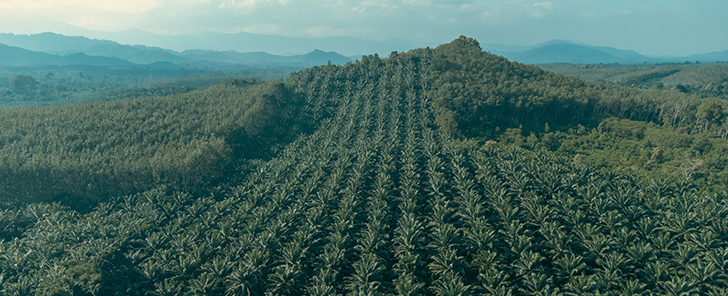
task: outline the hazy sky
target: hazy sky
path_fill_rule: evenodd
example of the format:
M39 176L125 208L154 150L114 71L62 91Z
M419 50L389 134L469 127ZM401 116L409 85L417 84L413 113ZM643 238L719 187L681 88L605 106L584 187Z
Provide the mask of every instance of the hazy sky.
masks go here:
M42 31L54 31L53 24L38 20L50 18L87 29L102 31L120 31L133 27L159 34L190 34L208 31L235 33L241 31L255 33L302 37L346 36L374 40L393 38L440 43L449 41L460 35L475 37L482 43L501 43L511 45L532 45L554 39L565 39L588 44L630 49L649 55L686 55L724 50L728 50L728 0L562 0L540 1L468 0L360 0L343 1L335 0L0 0L0 16L5 22L0 21L0 32L31 33Z

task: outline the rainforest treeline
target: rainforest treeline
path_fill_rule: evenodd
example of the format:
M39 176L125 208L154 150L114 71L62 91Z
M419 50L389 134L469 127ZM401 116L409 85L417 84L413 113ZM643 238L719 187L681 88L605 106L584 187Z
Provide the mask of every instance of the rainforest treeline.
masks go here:
M225 68L184 68L173 64L158 63L147 65L121 66L86 66L82 65L60 66L0 66L0 107L30 107L67 105L100 101L108 101L140 97L172 95L210 86L230 79L253 79L267 81L278 79L288 75L291 71L303 69L301 66L272 66L263 68L242 66Z
M462 36L447 45L392 54L385 59L373 54L353 63L315 67L291 74L287 79L268 82L236 80L181 94L46 108L0 110L2 171L0 228L0 293L11 295L655 295L725 295L728 290L728 199L726 174L725 100L667 90L644 90L581 80L517 63L483 52L476 40Z

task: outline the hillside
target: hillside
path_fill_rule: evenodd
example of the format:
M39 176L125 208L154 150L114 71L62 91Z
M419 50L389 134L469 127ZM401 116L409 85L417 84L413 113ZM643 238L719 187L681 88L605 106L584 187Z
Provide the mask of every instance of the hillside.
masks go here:
M722 295L728 288L728 241L728 192L722 178L708 186L700 174L714 173L696 166L686 177L639 175L640 171L671 157L669 150L705 138L713 150L728 151L727 144L714 133L725 127L723 103L674 92L640 90L588 82L517 63L483 52L476 40L462 36L449 44L382 57L370 55L353 64L318 66L291 74L286 80L257 85L232 82L175 96L52 108L5 111L2 131L12 131L1 145L7 156L43 158L39 172L88 154L91 164L77 167L90 173L130 162L118 176L138 181L148 179L144 172L162 167L174 178L158 178L154 189L97 200L98 206L83 214L68 208L66 202L22 204L0 211L0 291L6 294L163 295ZM607 152L629 139L638 146L664 144L661 135L674 142L649 163L633 163L633 171L623 169L606 158L598 164L576 151L588 135ZM226 152L251 142L240 134L267 138L249 152L256 152L280 145L284 148L264 156ZM68 177L66 185L93 188L99 181L75 180L72 174L50 169ZM128 145L154 161L135 162L136 155L122 151ZM67 132L56 140L54 126L64 123ZM232 160L242 164L236 171L225 167ZM104 154L120 161L104 166ZM67 152L78 153L71 157L54 157ZM19 189L27 193L38 182ZM56 144L79 143L70 149ZM278 134L292 135L284 142Z
M432 57L433 85L429 94L436 112L436 122L444 131L467 137L494 137L507 128L522 127L525 133L543 131L546 123L550 124L552 128L573 127L579 124L594 128L603 119L610 116L669 125L673 120L694 123L698 120L695 111L702 102L698 97L674 92L655 90L645 91L590 82L545 71L535 66L513 63L503 58L483 53L477 45L459 39L454 42L440 47L439 55Z
M242 160L269 156L274 145L284 143L301 131L293 126L278 127L281 123L294 120L298 110L297 104L278 81L251 86L249 81L232 81L209 88L172 96L122 100L104 103L88 103L55 108L9 109L0 110L0 192L2 206L19 203L60 201L81 210L112 197L143 191L163 183L181 190L195 191L224 179L240 165Z

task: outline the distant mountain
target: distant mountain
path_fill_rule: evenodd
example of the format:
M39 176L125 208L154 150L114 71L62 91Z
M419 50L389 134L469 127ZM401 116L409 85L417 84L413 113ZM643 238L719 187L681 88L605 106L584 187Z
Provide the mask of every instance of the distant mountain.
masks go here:
M99 40L78 36L68 36L47 32L36 34L28 35L5 33L0 33L0 43L4 43L13 46L15 46L30 50L62 55L87 51L91 48L104 47L123 46L115 42L106 40Z
M190 35L163 36L137 29L131 29L120 32L94 32L92 37L112 40L124 44L141 44L169 49L177 51L194 50L204 50L250 52L265 52L277 55L298 55L308 53L317 49L336 52L346 56L358 56L376 53L386 56L393 51L404 51L433 44L403 40L394 38L380 41L359 39L347 37L303 38L295 38L272 35L265 35L242 32L236 33L222 33L208 32Z
M121 59L110 57L90 56L83 53L79 53L63 56L33 51L17 47L0 44L0 65L9 66L34 65L51 65L55 66L74 65L103 65L107 66L124 65L132 65L133 63Z
M138 64L148 64L156 62L168 62L181 65L192 63L195 61L180 57L173 52L165 49L138 45L134 46L124 45L108 40L101 40L78 36L69 36L53 33L44 33L28 35L18 35L6 33L0 34L0 43L35 51L62 55L74 53L82 53L97 56L113 57L129 61Z
M382 56L387 56L393 51L405 51L416 48L436 45L441 42L418 42L399 39L373 40L368 40L345 37L307 38L297 38L269 35L246 33L221 33L207 32L199 34L192 34L172 36L164 36L133 28L119 32L108 32L85 29L45 17L3 16L0 20L0 32L13 32L25 34L31 34L52 28L54 32L69 36L84 36L89 38L110 40L123 44L153 46L177 51L194 50L199 49L204 50L250 52L266 52L277 55L301 55L317 49L337 52L345 56L360 56L376 53ZM67 54L67 52L57 54Z
M691 62L692 61L709 62L714 62L718 61L723 62L728 62L728 50L724 50L726 51L721 51L704 54L698 55L694 55L689 57Z
M671 57L648 57L632 50L623 50L610 47L596 46L578 43L567 40L553 40L529 47L519 46L512 46L500 44L487 44L483 45L484 50L495 54L504 56L510 60L530 64L561 63L578 63L589 64L608 63L631 64L641 64L646 62L651 64L666 63L681 63L686 61L693 62L711 62L728 61L728 50L685 57L669 56Z
M170 36L163 36L133 28L119 32L107 32L87 31L83 34L90 37L111 40L124 44L140 44L177 51L196 50L251 52L264 52L275 55L299 55L317 50L332 51L354 59L358 58L362 55L377 53L382 56L387 56L393 51L405 51L416 48L431 46L430 42L419 42L394 38L383 40L368 40L346 37L300 38L258 34L244 32L234 33L225 33L207 32L199 34ZM728 55L726 51L686 57L648 57L632 50L624 50L611 47L596 46L558 39L531 46L518 46L493 43L483 45L484 50L524 63L547 63L568 62L637 64L646 62L651 63L678 62L699 60L707 62L728 61ZM568 50L568 54L556 55L552 51L560 48Z
M171 65L187 67L199 67L219 65L289 65L308 66L325 64L329 61L336 64L342 64L358 58L362 55L377 53L385 57L392 51L405 51L412 48L426 46L426 44L397 39L390 39L382 41L371 41L345 37L313 38L291 38L279 36L254 34L242 32L237 34L215 33L206 33L194 35L162 36L136 29L113 33L106 32L86 31L85 34L94 37L104 36L115 41L76 36L72 37L54 33L44 33L28 35L18 35L7 33L0 33L0 43L39 52L62 56L80 52L89 56L112 57L138 64L163 63L158 65ZM613 63L626 64L692 62L698 61L705 62L728 61L728 51L717 52L687 57L647 57L634 51L578 43L567 40L554 40L531 46L515 46L500 44L483 44L484 50L523 63L532 64L555 63Z
M126 60L113 57L87 55L83 53L74 53L62 57L64 61L65 65L88 65L109 66L128 65L132 65L133 63Z
M481 44L482 48L486 51L495 54L502 55L501 53L521 52L529 50L535 48L532 46L518 46L508 45L497 43L492 43L488 44Z
M26 50L21 48L0 44L0 65L27 65L31 63L36 63L48 65L55 65L59 64L61 60L60 56Z
M275 55L263 52L247 52L243 53L234 51L191 50L187 50L179 54L186 58L215 63L230 64L255 65L296 65L309 66L327 64L329 61L335 64L344 64L353 60L334 52L325 52L318 49L303 55L285 56Z
M248 52L244 53L236 51L190 50L179 52L162 48L139 45L123 45L113 41L94 39L77 36L66 36L54 33L46 33L27 35L18 35L5 33L0 35L0 43L4 43L29 50L54 55L66 55L70 53L81 53L86 55L111 57L132 62L138 64L149 64L175 66L205 66L217 64L232 65L292 65L309 66L325 64L329 61L336 64L342 64L352 60L335 52L326 52L316 49L302 55L286 56L275 55L263 52Z
M603 51L573 44L560 43L542 46L524 52L516 53L512 53L505 56L516 61L529 64L552 63L566 62L567 63L612 63L619 62L618 58L611 54Z
M554 63L614 63L631 64L647 62L656 62L656 60L642 55L634 51L576 43L568 40L553 40L530 47L509 46L500 44L483 45L486 50L496 54L501 55L511 60L529 64Z
M591 49L600 51L605 52L621 60L627 60L635 62L643 62L647 57L638 53L638 52L631 50L624 50L618 49L611 47L599 46L595 46L581 43L577 43L569 40L556 39L558 40L553 40L539 44L534 47L539 47L548 45L567 44L585 47Z
M600 51L605 52L613 56L618 59L622 63L641 63L652 59L643 55L642 55L635 51L631 50L622 50L610 47L593 46L589 45L581 44L576 44L578 45L586 47L591 49Z

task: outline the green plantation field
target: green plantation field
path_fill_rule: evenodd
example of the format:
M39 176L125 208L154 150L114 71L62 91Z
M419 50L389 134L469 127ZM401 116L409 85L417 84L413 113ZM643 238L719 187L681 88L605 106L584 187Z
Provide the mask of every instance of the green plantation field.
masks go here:
M233 81L178 95L43 109L11 110L3 114L4 131L38 122L33 129L19 129L0 146L2 157L19 159L30 150L41 160L24 179L50 174L66 175L63 164L96 178L83 184L70 177L56 182L69 192L61 201L48 196L40 183L29 182L15 193L3 193L4 208L0 215L0 293L8 295L611 295L725 295L728 291L728 196L722 164L726 163L725 101L664 90L646 90L588 82L509 61L482 51L476 40L462 37L436 48L419 49L382 58L372 55L353 63L315 67L291 74L286 80L250 85ZM65 139L27 132L50 123L64 123L81 139L97 139L99 147L116 139L119 148L103 155L81 146L71 157L66 148L33 150L65 143ZM149 178L147 163L158 163L168 178ZM74 120L63 121L64 112L72 112ZM142 156L159 162L133 162ZM18 164L6 176L25 167Z

